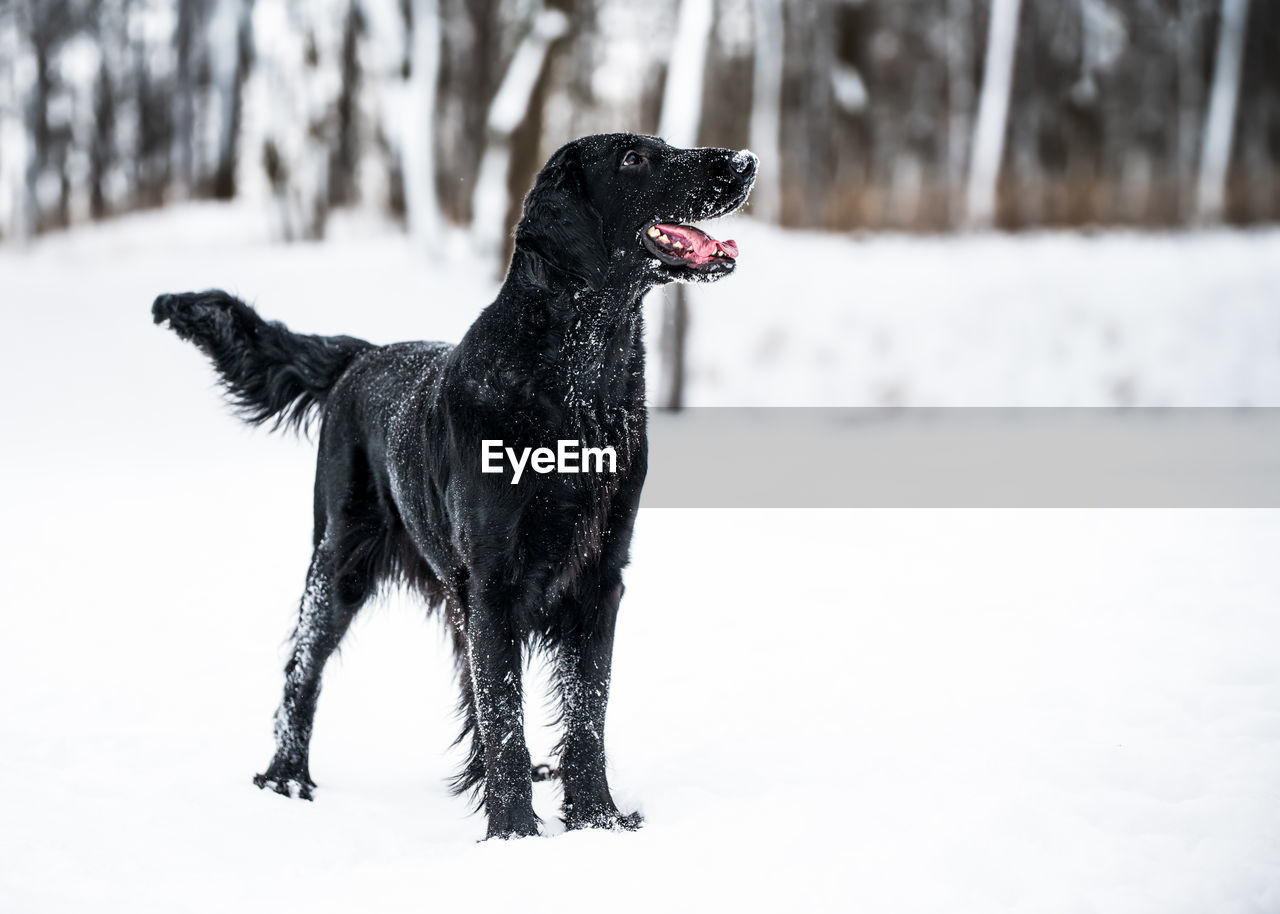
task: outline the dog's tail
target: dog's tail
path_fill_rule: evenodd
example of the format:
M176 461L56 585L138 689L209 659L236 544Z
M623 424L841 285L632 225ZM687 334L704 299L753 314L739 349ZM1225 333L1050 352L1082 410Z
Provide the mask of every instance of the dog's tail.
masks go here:
M212 360L231 399L244 419L254 425L271 422L271 428L304 426L313 410L323 404L329 391L357 355L374 346L366 341L344 336L332 337L296 334L279 322L267 322L249 305L218 289L203 292L159 295L151 306L155 323L167 321L180 338L192 341Z

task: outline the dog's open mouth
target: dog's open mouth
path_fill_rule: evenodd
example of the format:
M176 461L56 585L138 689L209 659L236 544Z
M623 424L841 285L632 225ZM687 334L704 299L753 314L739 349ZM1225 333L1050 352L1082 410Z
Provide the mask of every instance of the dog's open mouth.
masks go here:
M657 259L670 266L690 268L700 272L711 271L728 266L732 266L738 254L738 245L732 240L720 241L701 230L689 225L659 222L652 225L642 235L643 246Z

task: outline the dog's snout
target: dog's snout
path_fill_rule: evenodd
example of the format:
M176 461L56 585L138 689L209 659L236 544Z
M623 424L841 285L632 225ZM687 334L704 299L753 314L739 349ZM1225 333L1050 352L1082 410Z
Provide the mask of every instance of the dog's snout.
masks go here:
M758 160L754 154L748 150L742 150L732 155L730 162L731 166L736 173L740 175L744 175L753 172L757 166Z

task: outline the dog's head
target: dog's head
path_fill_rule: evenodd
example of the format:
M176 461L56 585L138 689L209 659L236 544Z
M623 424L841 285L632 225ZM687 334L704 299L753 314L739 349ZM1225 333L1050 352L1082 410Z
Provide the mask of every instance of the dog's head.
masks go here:
M733 241L719 241L689 223L729 214L744 205L756 177L757 159L751 152L712 148L679 149L658 138L628 134L605 134L579 138L558 150L540 172L524 203L524 212L516 233L516 247L597 289L619 282L650 285L674 281L713 281L734 271L738 249Z

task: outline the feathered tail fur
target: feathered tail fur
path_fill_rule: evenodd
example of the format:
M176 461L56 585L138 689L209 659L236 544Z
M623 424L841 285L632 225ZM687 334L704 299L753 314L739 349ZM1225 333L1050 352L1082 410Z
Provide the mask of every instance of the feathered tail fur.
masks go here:
M220 289L203 292L159 295L151 306L155 323L167 321L180 338L191 341L212 360L232 401L244 420L255 425L271 422L271 428L304 426L314 410L323 404L329 391L356 356L374 345L353 337L306 335L292 332L281 323L265 321L253 308Z

